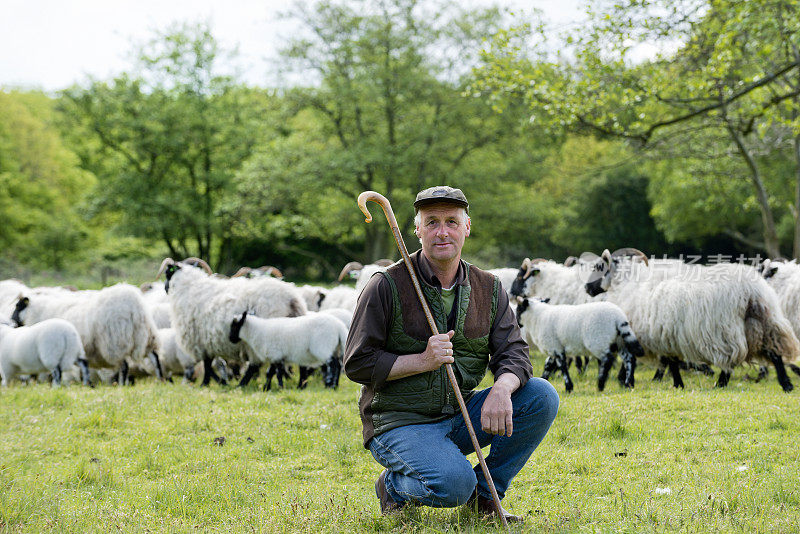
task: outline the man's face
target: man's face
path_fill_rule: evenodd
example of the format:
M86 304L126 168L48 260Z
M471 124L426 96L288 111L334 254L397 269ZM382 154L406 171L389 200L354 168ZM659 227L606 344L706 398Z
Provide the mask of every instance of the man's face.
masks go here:
M445 262L460 258L460 254L466 238L470 232L470 221L463 209L452 204L435 204L423 207L419 211L420 221L414 230L422 245L423 252L431 261Z

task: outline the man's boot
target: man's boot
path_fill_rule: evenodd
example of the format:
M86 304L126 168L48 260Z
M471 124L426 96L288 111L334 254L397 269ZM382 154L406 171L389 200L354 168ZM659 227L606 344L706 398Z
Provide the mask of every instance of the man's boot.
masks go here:
M469 499L466 504L469 508L476 509L481 515L497 518L497 515L493 499L488 499L480 495L475 491ZM507 511L501 506L502 513L505 517L506 521L510 523L515 522L523 522L524 518L521 516L514 515Z
M380 503L381 511L383 515L389 515L400 511L403 506L395 502L388 494L385 483L385 477L389 470L384 470L379 476L375 483L375 491Z

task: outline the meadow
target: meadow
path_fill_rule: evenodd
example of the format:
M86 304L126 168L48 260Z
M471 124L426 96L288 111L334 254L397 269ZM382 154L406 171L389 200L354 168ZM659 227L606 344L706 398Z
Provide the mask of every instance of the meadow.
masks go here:
M264 393L259 390L140 382L133 387L60 387L16 384L0 391L0 532L207 532L491 532L500 527L466 509L411 509L391 517L382 517L372 487L381 468L361 445L357 408L358 386L343 377L339 390L325 390L316 375L307 390L286 389ZM651 369L640 365L636 390L626 392L611 382L605 393L597 393L595 365L585 376L576 376L576 391L567 397L560 381L555 382L562 400L558 416L547 438L512 484L503 505L527 518L515 532L797 532L800 527L800 465L798 393L784 394L773 379L757 384L744 380L740 369L726 390L714 390L712 379L685 371L686 391L674 391L668 382L650 383Z

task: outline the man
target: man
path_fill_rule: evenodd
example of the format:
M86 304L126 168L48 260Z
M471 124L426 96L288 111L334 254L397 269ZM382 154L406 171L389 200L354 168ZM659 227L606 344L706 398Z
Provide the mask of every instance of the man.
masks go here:
M479 465L473 467L465 457L474 450L443 364L451 362L481 447L492 445L486 461L500 498L549 429L558 409L558 395L547 381L533 377L528 353L506 295L497 278L461 260L461 251L471 227L467 200L461 190L441 185L419 192L415 202L415 232L423 248L410 256L440 333L433 337L403 261L372 277L358 300L346 346L344 364L347 377L363 385L360 402L364 444L385 469L376 482L376 492L384 515L410 504L449 508L469 502L488 515L495 513L491 493ZM489 367L496 380L491 388L473 392ZM502 510L509 522L522 519Z

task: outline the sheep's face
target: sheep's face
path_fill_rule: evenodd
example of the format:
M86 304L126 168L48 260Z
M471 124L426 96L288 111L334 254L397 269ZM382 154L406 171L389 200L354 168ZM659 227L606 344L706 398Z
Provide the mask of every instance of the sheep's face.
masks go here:
M777 263L770 261L772 260L767 259L759 265L757 269L759 273L764 277L762 278L768 279L772 277L777 273L779 268Z
M180 270L180 266L176 264L171 264L166 267L165 274L166 279L165 286L165 293L169 293L170 282L175 273Z
M519 303L517 307L516 312L517 323L519 327L523 327L522 320L522 316L529 307L530 303L528 298L523 298Z
M241 342L240 334L241 328L244 323L247 316L247 312L246 311L241 314L235 316L232 321L229 333L229 340L235 344Z
M17 302L15 309L12 315L11 319L17 327L24 325L24 320L29 301L28 297L21 297Z
M529 274L526 268L520 268L514 281L511 288L511 293L513 296L522 297L526 296L530 287L534 283L535 277L540 273L540 269L536 268L532 269Z
M599 257L595 256L593 261L587 256L592 253L584 253L581 257L581 274L585 282L584 286L587 293L593 297L598 295L607 291L611 283L617 258L612 259L607 250Z

